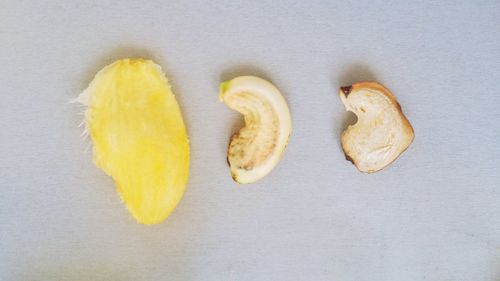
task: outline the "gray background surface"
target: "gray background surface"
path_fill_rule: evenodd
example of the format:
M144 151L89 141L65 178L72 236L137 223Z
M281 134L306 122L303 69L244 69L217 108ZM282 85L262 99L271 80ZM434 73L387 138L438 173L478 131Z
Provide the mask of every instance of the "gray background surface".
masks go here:
M411 3L407 1L271 1L256 3L252 1L0 1L0 280L395 280L487 280L500 281L500 1L443 1ZM191 139L192 164L188 189L178 209L161 225L149 227L136 224L119 200L111 179L92 165L89 141L80 137L81 108L70 103L88 84L97 70L117 59L126 57L148 57L161 64L171 79L183 112ZM257 74L274 82L285 94L292 112L294 132L283 160L267 178L251 186L237 186L230 178L225 159L227 139L240 123L240 116L218 102L218 83L240 74ZM388 168L372 176L359 173L342 155L338 137L349 118L337 95L337 87L360 80L377 80L390 88L399 100L417 135L412 147Z

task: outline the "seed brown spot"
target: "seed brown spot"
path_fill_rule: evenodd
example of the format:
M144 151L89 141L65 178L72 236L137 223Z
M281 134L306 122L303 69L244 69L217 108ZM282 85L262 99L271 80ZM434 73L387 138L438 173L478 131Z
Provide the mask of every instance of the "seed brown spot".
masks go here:
M352 85L350 86L344 86L340 87L341 90L344 94L346 98L349 94L350 94L352 89Z
M347 154L345 152L345 157L347 161L352 162L350 163L355 164L353 159Z

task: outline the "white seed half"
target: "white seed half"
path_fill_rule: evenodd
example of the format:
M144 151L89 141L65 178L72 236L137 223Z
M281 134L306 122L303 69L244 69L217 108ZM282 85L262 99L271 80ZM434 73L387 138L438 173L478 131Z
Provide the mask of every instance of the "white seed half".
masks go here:
M228 148L227 158L233 179L239 183L252 183L266 176L278 163L287 145L291 132L291 118L288 106L280 91L271 83L263 79L252 76L241 76L221 84L219 97L221 102L225 103L228 107L244 115L245 126L232 136Z

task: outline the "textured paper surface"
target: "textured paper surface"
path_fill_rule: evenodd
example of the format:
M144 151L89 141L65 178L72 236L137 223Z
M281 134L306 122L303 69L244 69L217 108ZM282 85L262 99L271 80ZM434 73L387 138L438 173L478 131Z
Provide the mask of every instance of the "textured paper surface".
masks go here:
M414 3L395 1L209 1L2 1L0 5L0 192L0 280L352 280L471 280L500 281L500 1L421 1ZM97 70L119 58L140 56L153 59L167 71L184 114L191 141L192 157L191 174L187 191L178 209L162 225L147 227L136 224L119 201L111 179L93 166L88 141L80 137L81 107L67 103L85 88ZM274 82L287 97L293 117L294 132L284 158L269 176L255 185L237 186L231 179L224 155L230 134L241 124L239 115L218 102L218 83L241 74L257 74ZM416 137L412 146L390 167L374 175L361 174L343 157L338 138L349 117L338 98L337 87L361 80L377 80L392 90L415 129Z

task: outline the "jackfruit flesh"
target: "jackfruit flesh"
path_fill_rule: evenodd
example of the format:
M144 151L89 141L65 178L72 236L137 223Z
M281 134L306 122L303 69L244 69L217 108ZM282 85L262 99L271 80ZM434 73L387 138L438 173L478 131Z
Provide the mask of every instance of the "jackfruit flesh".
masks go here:
M100 168L114 180L119 194L131 214L141 224L154 224L162 222L177 206L185 191L189 170L189 143L181 111L166 77L159 66L150 60L138 59L122 59L111 64L99 71L88 87L79 97L79 101L87 106L85 117L86 129L93 143L93 159L96 166Z

